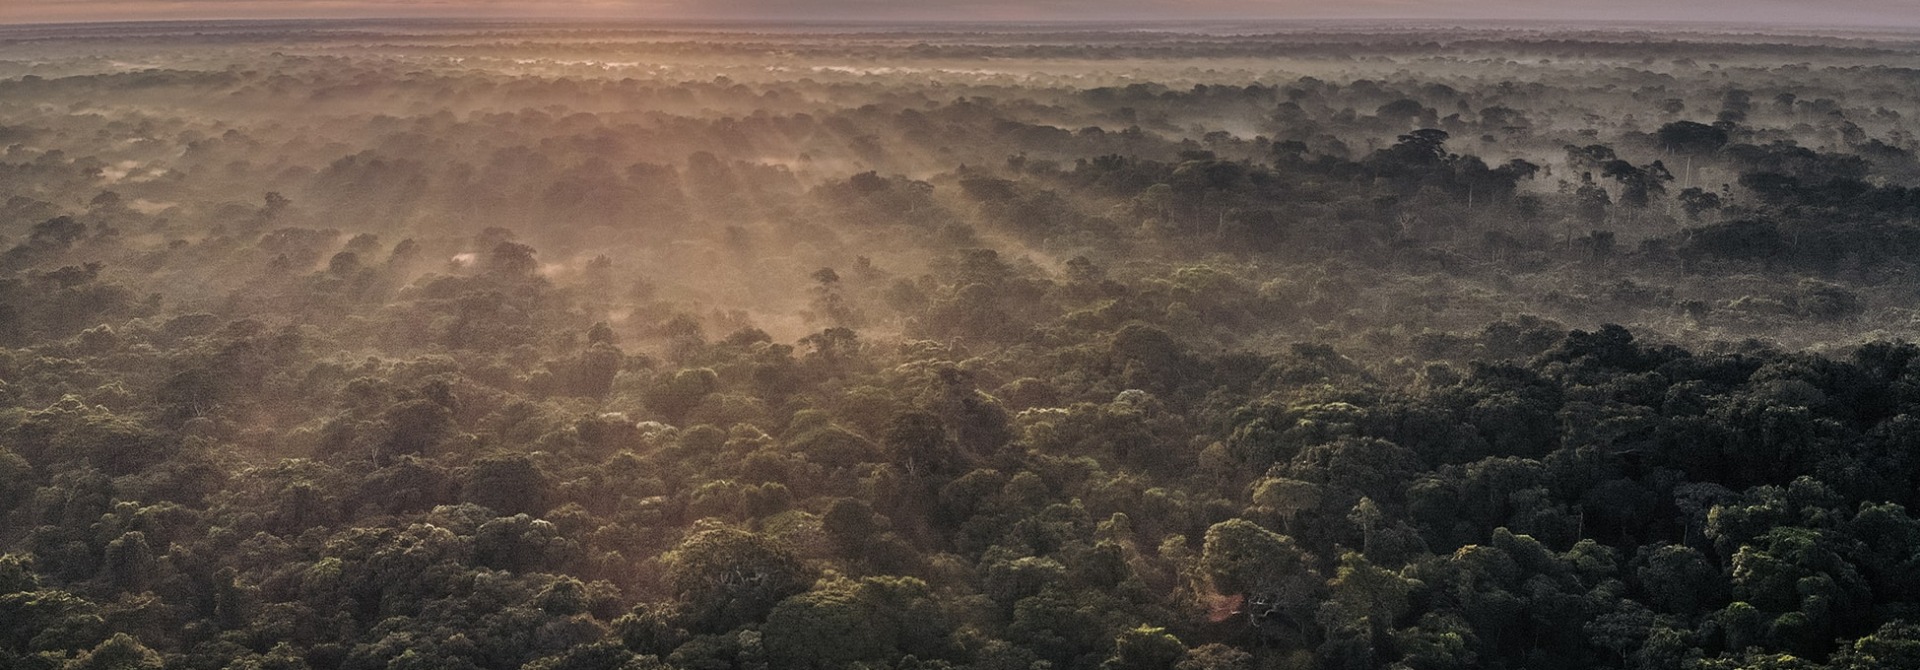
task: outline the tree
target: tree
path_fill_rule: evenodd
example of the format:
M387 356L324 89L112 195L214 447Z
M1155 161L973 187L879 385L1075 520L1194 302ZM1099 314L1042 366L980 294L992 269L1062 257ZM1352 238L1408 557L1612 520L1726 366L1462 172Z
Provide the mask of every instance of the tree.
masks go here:
M7 623L0 627L0 651L20 653L85 649L108 636L105 625L95 604L65 591L45 588L0 595L0 620Z
M249 654L238 658L229 665L227 670L311 670L311 667L299 650L289 643L281 642L264 654Z
M1677 198L1690 220L1699 221L1705 213L1717 211L1722 207L1723 202L1718 194L1695 187L1690 187L1681 191Z
M1180 640L1162 628L1143 625L1124 632L1114 642L1114 651L1100 666L1101 670L1174 670L1179 667L1189 652Z
M1371 550L1376 529L1380 527L1385 518L1385 514L1371 498L1362 496L1349 512L1348 519L1361 529L1363 542L1363 553Z
M524 670L663 670L667 667L656 658L639 657L616 643L599 642L594 644L574 646L563 653L538 659L523 666Z
M472 472L464 488L464 497L467 501L488 508L500 516L523 514L538 516L546 512L550 504L550 481L546 473L525 454L510 454L484 458L475 461Z
M1433 118L1435 112L1414 99L1402 98L1380 106L1376 111L1376 115L1382 119L1402 123L1408 123L1418 120Z
M538 269L539 264L535 257L536 251L530 246L509 241L501 241L489 250L484 268L489 272L504 277L514 278L531 276Z
M580 354L572 370L574 377L570 390L575 395L596 398L604 397L611 392L615 380L623 365L625 357L621 350L609 343L596 341Z
M568 570L578 563L584 552L577 541L567 537L556 524L522 513L490 519L474 530L472 539L473 559L476 564L496 569L520 572Z
M709 527L692 533L662 559L666 569L666 582L683 608L690 630L697 633L717 633L762 620L781 600L805 590L805 569L793 554L762 535L726 527Z
M648 405L676 424L684 421L689 413L719 387L718 375L710 368L681 369L662 376L654 389L647 394Z
M428 454L439 444L451 435L455 426L451 410L439 402L424 398L403 402L388 409L382 417L388 433L376 450L375 459L383 464L405 455Z
M164 664L159 654L148 648L132 637L123 633L117 633L112 637L101 643L90 651L67 663L63 670L159 670Z
M105 559L105 568L114 586L123 591L138 593L146 590L156 576L156 562L153 550L149 545L144 533L140 531L128 531L108 544Z
M1188 650L1186 658L1177 665L1178 670L1254 670L1254 659L1251 653L1220 643L1209 643Z
M1656 131L1655 136L1662 145L1674 151L1684 153L1709 153L1719 149L1728 143L1729 137L1725 129L1715 126L1684 120L1666 124Z
M1362 554L1348 551L1341 559L1341 564L1334 578L1327 583L1329 598L1320 608L1318 619L1328 630L1329 637L1358 634L1366 637L1370 645L1384 645L1397 620L1409 607L1410 585L1398 575L1375 565Z
M779 667L808 668L841 668L860 663L881 663L907 656L931 661L951 654L946 639L950 631L926 584L918 579L899 577L871 577L856 581L841 579L784 600L770 612L762 629L769 660Z
M1292 529L1294 520L1300 512L1315 509L1320 505L1322 494L1320 487L1312 483L1288 478L1267 478L1256 483L1252 501L1258 506L1272 510L1281 516L1288 531Z
M909 475L938 474L950 472L956 465L955 446L949 438L939 416L921 410L907 409L894 414L888 421L883 439L882 445L891 461L902 466Z
M873 536L881 530L880 521L871 506L864 501L854 498L840 498L833 503L821 520L821 528L840 548L844 556L857 557Z
M1635 573L1645 595L1645 600L1663 612L1689 617L1718 607L1725 599L1724 580L1718 568L1710 562L1704 554L1690 547L1664 544L1642 549L1642 558L1636 561L1645 563Z
M813 317L818 321L840 329L859 326L861 320L858 312L845 297L840 275L832 269L823 267L808 275L817 284L811 289L814 296L812 300Z
M1818 531L1804 528L1778 527L1756 538L1758 544L1741 547L1733 558L1730 573L1734 597L1773 617L1768 633L1774 644L1804 654L1821 654L1834 633L1858 622L1872 594L1855 567L1829 547L1835 546Z
M1305 557L1292 538L1272 532L1244 519L1232 519L1212 525L1207 531L1200 560L1201 572L1215 592L1225 594L1247 593L1276 587L1306 570Z
M1592 172L1582 172L1581 182L1575 192L1575 203L1576 211L1584 222L1591 226L1599 226L1605 222L1608 210L1613 202L1606 190L1593 181Z
M1602 176L1615 181L1621 185L1620 204L1640 208L1648 207L1653 197L1664 195L1665 189L1664 182L1673 181L1673 175L1667 170L1662 162L1657 160L1647 166L1635 166L1625 160L1612 160L1602 165Z
M1920 626L1896 619L1882 625L1873 634L1859 638L1848 645L1844 645L1829 665L1835 670L1891 670L1920 667Z

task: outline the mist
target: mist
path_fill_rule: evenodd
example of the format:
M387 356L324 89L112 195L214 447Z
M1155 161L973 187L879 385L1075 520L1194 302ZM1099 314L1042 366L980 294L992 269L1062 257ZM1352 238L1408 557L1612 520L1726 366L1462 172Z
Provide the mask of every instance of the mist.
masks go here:
M1007 0L963 0L956 2L920 3L891 0L720 0L696 3L679 0L500 0L456 3L410 0L17 0L0 9L0 23L263 19L469 18L608 19L631 21L719 20L761 22L959 22L982 23L1063 22L1381 20L1439 20L1465 23L1510 21L1593 22L1630 22L1653 26L1671 24L1858 26L1885 29L1920 29L1920 12L1901 0L1838 0L1815 5L1787 0L1686 0L1678 2L1624 0L1602 4L1569 0L1446 0L1442 1L1376 0L1330 3L1313 0L1152 0L1011 2Z
M1920 278L1920 44L1900 3L1375 3L1317 4L712 2L699 4L9 2L0 25L0 668L551 670L1489 668L1907 668L1917 639L1920 459L1914 459Z

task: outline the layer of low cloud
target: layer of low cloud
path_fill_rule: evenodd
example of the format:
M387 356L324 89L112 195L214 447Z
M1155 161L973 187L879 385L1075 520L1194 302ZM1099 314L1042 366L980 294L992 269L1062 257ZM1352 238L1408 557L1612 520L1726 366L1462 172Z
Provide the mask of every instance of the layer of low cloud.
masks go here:
M425 17L508 17L861 21L1052 21L1270 19L1590 20L1644 22L1715 22L1920 28L1920 0L1519 0L702 0L0 0L0 23L198 19Z

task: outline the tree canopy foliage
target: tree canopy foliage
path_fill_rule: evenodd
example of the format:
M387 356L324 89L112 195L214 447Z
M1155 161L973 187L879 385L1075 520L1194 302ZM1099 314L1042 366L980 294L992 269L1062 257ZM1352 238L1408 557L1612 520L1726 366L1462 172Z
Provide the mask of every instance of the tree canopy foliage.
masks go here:
M1111 30L738 32L547 24L300 23L0 27L0 668L39 670L1035 670L1912 668L1920 658L1920 370L1913 260L1920 252L1920 165L1910 120L1920 109L1913 43L1863 36L1335 29L1263 35Z

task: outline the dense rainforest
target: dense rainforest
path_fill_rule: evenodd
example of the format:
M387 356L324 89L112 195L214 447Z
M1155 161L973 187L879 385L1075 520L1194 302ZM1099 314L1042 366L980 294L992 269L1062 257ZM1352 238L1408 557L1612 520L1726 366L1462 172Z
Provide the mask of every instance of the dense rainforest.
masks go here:
M1918 36L1335 25L1244 34L1168 29L718 29L420 22L0 26L0 667L28 670L1409 670L1558 668L1864 670L1920 667L1920 377L1920 177Z

